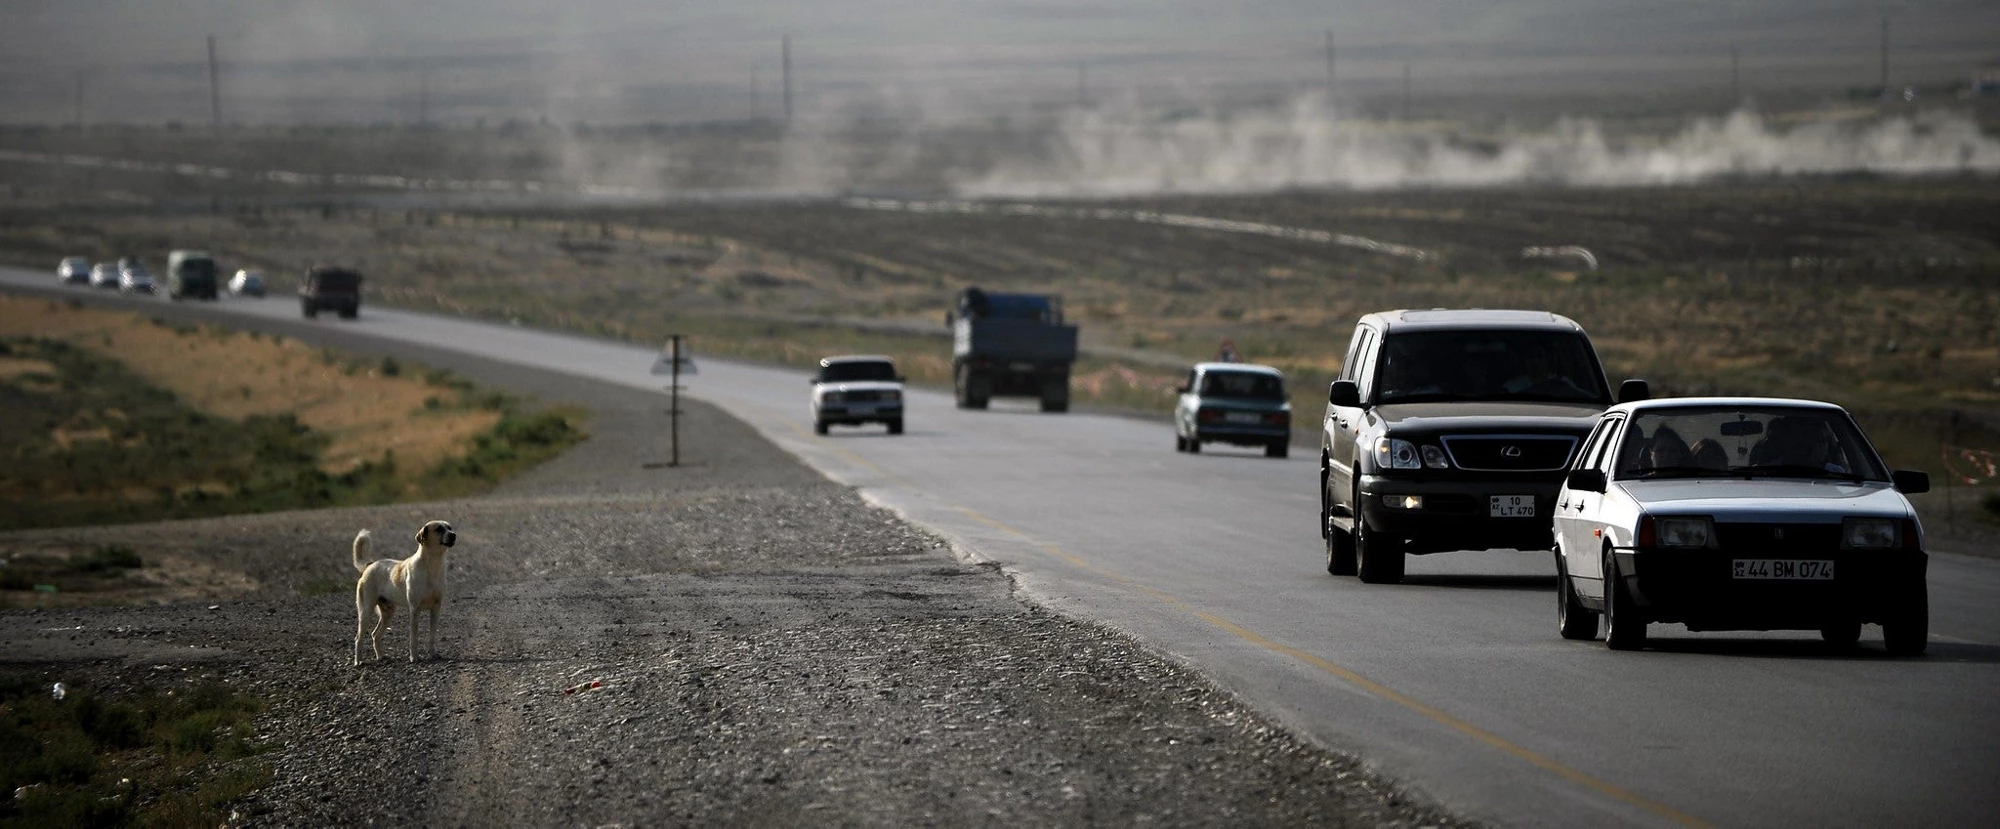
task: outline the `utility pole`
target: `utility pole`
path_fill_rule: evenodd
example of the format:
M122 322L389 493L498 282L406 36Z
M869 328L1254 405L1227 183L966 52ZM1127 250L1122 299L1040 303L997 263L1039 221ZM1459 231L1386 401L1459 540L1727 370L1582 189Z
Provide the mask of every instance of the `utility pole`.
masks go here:
M1082 108L1088 108L1087 80L1087 65L1085 61L1079 60L1077 64L1077 107Z
M791 40L789 35L784 35L782 41L783 99L785 120L788 125L793 118L793 98L791 48Z
M1333 33L1330 28L1325 31L1325 55L1326 85L1327 91L1331 94L1336 84L1335 57L1335 49Z
M1403 63L1402 84L1402 103L1401 108L1402 120L1407 122L1410 118L1411 63L1407 60Z
M217 58L215 38L212 34L207 37L208 69L211 91L211 105L214 130L219 133L222 127L222 118L220 109L219 98Z
M1880 28L1880 88L1884 96L1889 94L1889 50L1890 22L1886 14L1881 17Z

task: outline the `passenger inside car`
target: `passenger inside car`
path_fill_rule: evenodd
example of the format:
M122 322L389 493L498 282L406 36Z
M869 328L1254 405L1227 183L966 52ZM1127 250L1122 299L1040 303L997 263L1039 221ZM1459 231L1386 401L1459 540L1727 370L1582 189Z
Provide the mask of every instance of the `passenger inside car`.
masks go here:
M1691 464L1691 456L1688 446L1673 429L1664 425L1656 429L1647 448L1641 469L1660 469L1683 468Z
M1727 450L1718 442L1710 438L1703 438L1688 448L1692 458L1692 465L1705 469L1725 472L1729 466Z

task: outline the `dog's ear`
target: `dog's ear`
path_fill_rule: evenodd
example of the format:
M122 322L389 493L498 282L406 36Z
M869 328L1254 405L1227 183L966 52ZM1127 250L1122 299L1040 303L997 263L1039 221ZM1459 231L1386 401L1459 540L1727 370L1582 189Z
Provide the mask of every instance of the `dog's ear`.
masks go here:
M415 540L420 544L424 543L430 528L429 524L422 525L415 536Z

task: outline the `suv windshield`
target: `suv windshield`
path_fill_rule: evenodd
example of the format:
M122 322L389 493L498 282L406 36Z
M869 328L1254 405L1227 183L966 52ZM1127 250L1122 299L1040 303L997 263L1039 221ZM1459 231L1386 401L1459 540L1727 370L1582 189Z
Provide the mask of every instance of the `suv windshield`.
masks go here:
M1589 345L1581 335L1566 332L1483 330L1395 333L1385 338L1376 400L1381 404L1449 401L1516 401L1609 404L1609 393Z
M842 382L875 381L895 382L897 378L893 364L887 361L850 361L830 363L821 367L818 379L822 382Z
M1644 411L1633 418L1617 455L1616 473L1618 478L1783 477L1881 481L1889 480L1873 448L1842 410L1780 407L1691 407Z
M1205 397L1223 397L1268 400L1284 400L1285 396L1282 381L1278 377L1262 373L1224 370L1205 372L1199 394Z

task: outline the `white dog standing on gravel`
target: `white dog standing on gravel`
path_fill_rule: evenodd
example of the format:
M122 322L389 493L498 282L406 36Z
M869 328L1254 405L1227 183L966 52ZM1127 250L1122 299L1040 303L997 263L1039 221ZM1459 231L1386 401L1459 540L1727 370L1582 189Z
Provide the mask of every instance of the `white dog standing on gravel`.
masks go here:
M418 610L428 610L430 615L430 657L436 658L438 614L444 599L447 549L455 545L456 533L448 522L435 520L425 523L416 534L417 552L409 558L370 560L371 536L368 530L361 530L353 541L353 564L360 574L356 590L357 632L354 643L353 664L359 666L360 645L364 634L369 635L376 659L382 659L378 640L400 607L410 612L409 661L415 662L418 640ZM370 612L376 613L377 621L371 635L368 624Z

